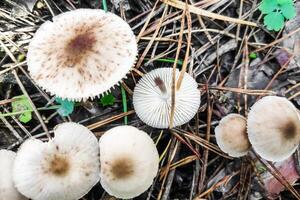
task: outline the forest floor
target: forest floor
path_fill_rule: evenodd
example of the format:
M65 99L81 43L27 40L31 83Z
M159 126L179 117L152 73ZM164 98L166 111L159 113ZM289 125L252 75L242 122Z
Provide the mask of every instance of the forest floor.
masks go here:
M298 199L300 195L300 187L286 181L275 168L273 164L262 159L253 152L241 158L232 158L221 151L216 144L214 129L222 117L230 113L239 113L246 116L252 104L263 96L270 95L286 96L296 107L300 107L300 5L298 2L298 14L296 18L286 23L284 28L278 32L270 31L263 25L263 15L259 10L260 0L204 0L200 1L188 0L189 8L183 1L171 0L158 1L152 0L106 0L106 4L99 0L26 0L0 0L0 110L0 149L16 150L27 137L34 137L47 141L46 133L53 134L53 129L56 125L65 121L74 121L89 127L98 138L107 130L113 127L124 124L132 125L149 133L157 145L161 158L159 174L149 190L135 199L183 200L188 199L265 199L274 195L269 193L264 185L265 174L271 173L285 184L285 191L273 197L281 199ZM63 117L58 113L55 99L37 86L29 76L26 64L26 54L29 42L37 29L45 20L50 20L54 16L66 11L78 8L94 8L103 9L103 5L110 11L120 16L129 23L137 37L139 53L134 69L122 83L123 93L121 87L117 87L111 91L115 99L110 105L102 105L100 98L76 103L74 110L69 116ZM197 114L188 124L168 130L154 129L144 124L134 113L132 102L132 92L141 75L156 68L165 67L173 67L175 63L179 69L187 63L187 70L198 82L201 93L201 105ZM20 113L14 111L12 107L15 97L22 95L28 96L35 106L30 111L29 121L25 123L20 120ZM88 200L113 199L97 184L83 199ZM295 155L295 165L300 165ZM178 45L180 47L176 60Z

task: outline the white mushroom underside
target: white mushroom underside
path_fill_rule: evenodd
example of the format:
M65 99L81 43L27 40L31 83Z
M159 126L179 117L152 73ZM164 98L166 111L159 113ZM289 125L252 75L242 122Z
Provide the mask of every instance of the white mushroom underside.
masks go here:
M73 123L64 123L59 125L55 130L55 138L47 143L43 143L42 141L35 139L30 139L24 142L17 154L14 169L14 181L19 191L29 198L36 200L73 200L78 199L87 193L99 180L99 153L98 142L95 136L86 128L84 126ZM68 166L64 175L56 175L48 171L50 161L54 156L66 158Z
M12 173L13 163L16 156L15 152L4 150L0 150L0 200L25 200L26 198L21 195L14 186L12 178Z
M146 191L151 185L155 176L156 176L158 170L159 156L155 145L150 137L144 132L130 126L121 126L108 130L100 139L100 158L101 166L100 181L103 188L110 194L116 197L126 199L135 197ZM111 173L111 163L122 158L131 158L133 168L133 172L129 177L117 178Z
M133 66L136 59L137 51L137 44L133 33L129 25L119 17L111 13L95 9L79 9L63 13L53 18L53 22L47 21L39 28L30 43L27 56L28 67L30 74L36 82L40 86L47 91L60 97L75 100L86 99L90 97L94 97L105 92L118 83L130 70ZM67 44L78 35L83 35L88 33L89 37L83 37L78 39L72 46L76 47L73 54L66 53ZM87 44L92 45L89 48ZM84 49L81 52L80 48Z
M170 124L171 100L172 71L172 68L160 68L152 71L144 75L135 87L133 97L133 104L137 115L142 121L150 126L158 128L168 128ZM189 74L185 73L180 89L176 90L175 103L175 109L173 123L174 127L182 125L186 123L192 119L197 112L200 105L200 92L197 88L197 83ZM164 94L155 83L154 79L158 77L165 83L166 89L166 93ZM180 71L176 70L176 80L178 79Z
M261 99L252 106L248 116L247 125L247 130L250 142L257 153L263 158L270 161L282 161L286 159L294 153L298 146L300 141L300 118L293 104L283 97L268 96ZM289 123L295 124L295 136L284 136L282 133L282 128Z

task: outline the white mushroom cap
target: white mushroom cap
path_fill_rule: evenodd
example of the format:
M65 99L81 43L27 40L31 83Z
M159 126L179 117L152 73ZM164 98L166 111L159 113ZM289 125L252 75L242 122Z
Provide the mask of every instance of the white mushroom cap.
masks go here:
M252 146L255 151L263 158L270 161L281 161L286 159L294 153L298 146L300 141L300 116L293 104L284 97L268 96L264 97L258 101L252 106L248 116L247 125L249 139Z
M100 168L99 155L99 150L97 138L84 126L72 122L69 122L58 125L54 131L55 135L54 139L46 143L36 139L29 139L23 143L17 154L13 171L13 176L16 187L22 194L29 198L36 200L73 200L78 199L86 194L99 180L99 172Z
M215 129L215 133L216 141L221 150L233 157L240 157L246 155L250 149L250 145L247 134L246 121L246 117L245 119L242 115L236 114L229 114L221 119L218 126Z
M135 62L137 54L137 45L135 36L128 24L115 14L96 9L79 9L66 12L54 17L52 22L48 21L41 25L35 34L30 43L27 55L27 61L30 74L38 85L50 93L60 97L72 100L79 100L94 97L107 91L123 79L133 66Z
M0 150L0 196L0 200L25 200L26 198L20 194L14 186L12 176L12 171L14 160L16 156L16 153L6 150Z
M145 123L150 126L157 128L168 128L170 124L171 101L171 97L172 73L172 68L158 68L144 75L138 83L134 89L133 98L133 103L135 111L139 118ZM185 73L182 82L181 87L176 91L175 95L175 106L173 124L174 127L182 125L186 123L192 119L197 112L200 105L200 92L197 88L197 83L189 74ZM179 75L179 71L176 69L176 80L178 80Z
M120 126L108 130L100 139L100 164L101 162L100 182L102 186L109 194L119 198L127 199L135 197L146 191L151 185L158 171L159 157L156 147L152 139L146 133L131 126Z

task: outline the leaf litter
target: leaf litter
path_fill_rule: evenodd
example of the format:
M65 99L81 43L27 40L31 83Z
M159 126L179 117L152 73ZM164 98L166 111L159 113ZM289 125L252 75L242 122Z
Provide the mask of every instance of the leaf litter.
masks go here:
M135 68L121 86L111 91L115 101L110 97L106 100L99 99L73 103L58 101L37 87L28 74L25 63L18 61L19 55L26 53L29 42L37 27L52 16L71 9L84 7L95 8L103 8L102 1L72 0L61 1L55 0L36 1L33 8L29 1L24 4L17 5L13 1L5 0L0 4L0 37L1 41L0 58L1 67L0 76L1 113L5 114L13 112L26 111L20 115L1 116L0 147L16 150L23 140L31 136L47 140L47 134L51 134L56 124L71 120L84 124L99 137L106 129L123 124L126 116L128 125L133 125L148 132L156 142L161 158L161 179L157 178L150 189L136 199L260 199L268 197L271 190L264 185L264 173L268 173L275 184L281 183L280 194L277 190L272 198L297 199L299 186L292 181L271 163L266 162L252 153L241 159L233 159L221 152L215 144L214 129L222 117L231 112L246 114L249 107L262 96L274 94L286 97L299 108L300 102L299 29L300 3L296 3L296 17L288 21L294 14L285 10L292 10L287 0L281 0L264 9L262 16L259 10L261 1L221 0L187 1L189 5L188 10L184 1L170 0L159 1L143 0L122 1L106 0L108 10L120 15L129 22L139 40L139 56ZM161 131L144 125L134 113L132 105L132 92L141 75L155 68L174 66L187 71L197 79L202 95L200 108L194 119L186 125L170 130ZM82 199L86 200L111 198L98 185ZM61 106L65 109L62 113L52 106ZM299 161L299 157L295 157L295 162L287 162L292 166ZM274 12L275 8L280 8L281 12ZM268 21L274 22L274 18L276 22L268 26ZM22 102L15 99L21 95ZM277 30L280 32L271 31L266 28ZM34 106L28 102L28 96ZM176 54L180 42L181 47ZM183 24L182 18L187 18ZM249 55L250 61L246 61ZM33 111L27 112L27 108Z

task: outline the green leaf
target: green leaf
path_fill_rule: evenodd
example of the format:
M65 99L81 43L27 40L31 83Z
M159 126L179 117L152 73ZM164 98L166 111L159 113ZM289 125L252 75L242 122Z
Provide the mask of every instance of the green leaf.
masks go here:
M291 19L295 17L296 15L296 9L294 5L292 4L294 3L288 3L280 5L280 9L283 15L286 19Z
M264 23L269 31L270 30L278 31L283 28L284 24L284 18L282 14L278 12L272 12L268 14L264 17Z
M67 116L73 112L74 108L74 106L75 102L66 100L64 100L61 98L57 98L59 97L55 98L55 101L60 104L60 106L57 110L59 114L60 115L64 117Z
M20 95L22 96L14 96L16 97L12 98L16 100L11 103L12 108L12 112L21 112L27 110L32 110L31 104L30 103L28 99L25 95ZM32 114L31 111L27 111L22 113L21 113L18 118L21 122L25 123L29 122L32 118Z
M108 94L104 96L100 99L100 104L101 102L102 106L106 106L113 105L115 101L115 97L110 93L111 94Z
M277 0L277 3L280 5L291 3L293 3L293 1L291 0Z
M276 1L274 0L263 0L260 6L259 7L260 11L264 14L267 14L272 12L279 7Z
M256 53L253 52L249 54L249 58L253 59L257 58L257 57Z

